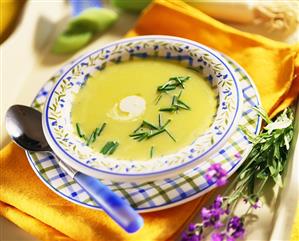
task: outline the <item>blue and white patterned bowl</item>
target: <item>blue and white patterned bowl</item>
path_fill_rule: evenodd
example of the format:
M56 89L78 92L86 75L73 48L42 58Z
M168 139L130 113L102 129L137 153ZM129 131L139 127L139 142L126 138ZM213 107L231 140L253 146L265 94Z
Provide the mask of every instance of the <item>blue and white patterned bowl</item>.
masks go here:
M195 166L202 160L206 159L219 150L237 127L242 109L242 96L237 78L231 66L216 52L207 47L192 41L180 38L167 36L143 36L121 40L105 46L76 60L61 76L52 90L46 102L43 113L43 129L49 144L58 157L75 169L95 177L120 181L135 181L156 180L180 173ZM178 60L183 64L196 70L206 78L217 93L218 107L214 121L208 130L197 138L194 142L175 153L147 161L135 160L120 160L105 156L91 149L77 135L71 123L71 114L72 102L75 96L93 73L100 71L112 64L130 60L135 58L162 58L169 61Z

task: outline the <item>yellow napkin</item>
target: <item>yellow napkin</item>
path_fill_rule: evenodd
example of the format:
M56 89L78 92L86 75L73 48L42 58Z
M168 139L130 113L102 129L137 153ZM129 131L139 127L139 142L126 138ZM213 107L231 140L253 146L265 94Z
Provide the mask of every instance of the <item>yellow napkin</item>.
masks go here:
M1 161L0 198L1 214L31 234L42 240L104 240L140 240L144 241L157 240L173 240L176 235L195 212L209 198L210 194L183 205L162 211L144 214L145 226L140 232L130 235L126 234L103 213L82 207L71 203L63 199L48 189L36 176L29 165L23 151L15 145L11 143L0 152ZM248 71L257 85L262 98L262 102L270 114L276 113L290 104L298 94L299 86L299 77L295 78L295 71L299 75L299 58L294 62L297 55L295 47L269 40L260 36L244 33L222 24L180 1L167 1L157 0L146 10L139 20L135 28L130 34L169 34L189 38L207 45L223 52L235 59Z

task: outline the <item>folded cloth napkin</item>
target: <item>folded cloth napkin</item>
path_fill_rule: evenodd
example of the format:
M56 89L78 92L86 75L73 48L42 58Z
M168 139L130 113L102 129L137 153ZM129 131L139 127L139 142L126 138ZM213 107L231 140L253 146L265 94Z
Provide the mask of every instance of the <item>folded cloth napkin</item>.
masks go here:
M23 151L14 144L11 143L0 152L1 159L0 200L0 214L41 240L90 240L94 241L109 240L140 240L144 241L159 240L173 240L177 234L196 212L210 197L210 193L188 203L170 209L144 214L145 226L139 232L130 235L121 230L105 213L82 207L69 202L60 197L47 188L36 176L30 166ZM291 104L298 94L299 88L299 59L297 55L298 46L291 46L273 41L260 36L244 33L227 26L207 16L198 10L178 0L156 0L149 6L140 18L136 26L130 35L155 34L165 34L179 36L195 40L225 53L236 60L249 72L257 86L262 98L262 103L269 113L274 114Z

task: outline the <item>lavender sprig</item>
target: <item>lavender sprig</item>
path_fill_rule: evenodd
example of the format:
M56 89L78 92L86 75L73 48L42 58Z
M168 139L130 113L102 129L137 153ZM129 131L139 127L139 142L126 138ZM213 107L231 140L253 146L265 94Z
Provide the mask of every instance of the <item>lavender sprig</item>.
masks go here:
M216 241L233 241L242 238L245 232L244 223L250 212L261 207L261 203L260 199L266 183L272 180L281 187L282 183L281 175L285 169L288 152L293 137L294 127L294 117L293 112L289 107L284 111L273 121L271 121L264 110L255 108L258 113L264 120L267 124L258 136L253 136L246 128L240 127L254 145L252 149L237 175L230 184L222 196L218 195L211 206L202 208L201 213L201 222L196 224L191 224L187 232L183 234L182 241L199 241L204 239L204 230L212 228L211 240ZM208 183L216 183L217 186L225 185L227 176L226 170L222 168L221 164L212 164L205 176ZM243 215L239 216L234 215L235 207L242 200L249 205L248 209Z

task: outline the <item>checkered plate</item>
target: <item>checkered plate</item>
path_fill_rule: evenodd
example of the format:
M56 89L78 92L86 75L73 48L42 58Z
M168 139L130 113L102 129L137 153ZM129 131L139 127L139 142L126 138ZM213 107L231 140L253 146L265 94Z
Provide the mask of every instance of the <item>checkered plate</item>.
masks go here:
M141 183L127 182L120 183L107 180L101 180L111 189L130 203L138 211L143 212L154 211L167 208L187 202L205 193L215 187L214 183L209 183L205 180L204 175L206 171L212 163L221 163L224 169L231 175L245 159L252 147L249 143L246 137L238 128L232 135L229 140L219 152L207 161L203 161L198 166L175 177L157 181ZM73 181L59 166L54 156L50 153L26 152L30 164L37 175L49 188L64 198L70 201L83 206L97 209L101 209L78 184ZM234 62L226 57L228 61L233 67L239 77L244 98L243 111L240 125L244 125L251 131L256 134L260 131L261 124L260 118L251 108L260 104L258 93L252 81L243 69ZM32 106L41 111L46 100L48 94L55 82L63 72L63 69L45 84L34 99Z

